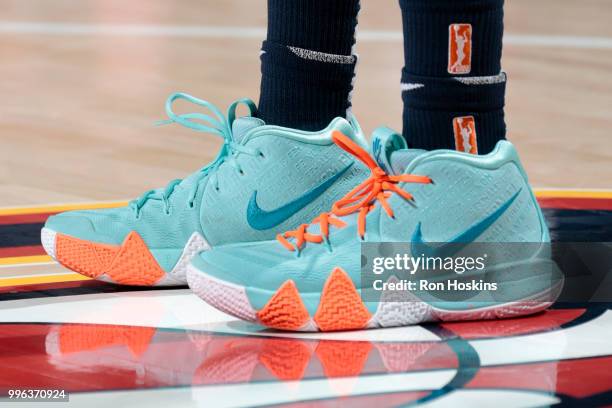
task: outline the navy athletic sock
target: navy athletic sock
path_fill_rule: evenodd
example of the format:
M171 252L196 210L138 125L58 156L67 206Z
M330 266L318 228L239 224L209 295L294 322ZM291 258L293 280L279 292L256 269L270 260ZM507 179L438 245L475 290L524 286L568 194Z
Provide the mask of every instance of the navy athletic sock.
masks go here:
M357 58L352 52L355 41L355 30L359 8L359 0L268 0L268 25L267 38L262 47L261 66L262 78L258 114L266 123L305 130L319 130L327 126L332 119L338 116L345 117L351 105L350 98Z
M402 71L403 133L410 147L431 150L445 148L483 154L490 152L498 141L506 137L504 107L506 76L501 70L503 23L503 0L399 0L403 19L405 65Z

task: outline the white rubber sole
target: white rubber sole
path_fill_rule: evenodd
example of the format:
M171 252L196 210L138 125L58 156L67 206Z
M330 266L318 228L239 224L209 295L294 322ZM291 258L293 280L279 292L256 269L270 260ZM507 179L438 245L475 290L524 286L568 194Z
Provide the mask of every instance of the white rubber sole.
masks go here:
M510 318L534 314L544 310L551 306L562 290L564 284L560 283L539 294L517 301L465 311L453 311L438 309L420 300L396 302L385 300L379 303L378 308L363 329L385 328L414 325L430 322L488 320ZM252 307L244 287L212 277L190 265L187 272L188 285L196 295L217 309L242 320L264 325L257 317L258 311ZM308 322L295 331L315 332L322 331L311 316Z
M158 287L177 286L183 286L187 284L187 280L186 276L188 267L194 256L203 251L209 250L211 248L207 241L198 233L194 232L186 244L178 261L170 272L165 272L164 276L152 286ZM43 228L41 231L41 243L47 254L57 261L56 252L56 241L57 233L49 228ZM119 284L106 274L102 274L94 279L115 284Z

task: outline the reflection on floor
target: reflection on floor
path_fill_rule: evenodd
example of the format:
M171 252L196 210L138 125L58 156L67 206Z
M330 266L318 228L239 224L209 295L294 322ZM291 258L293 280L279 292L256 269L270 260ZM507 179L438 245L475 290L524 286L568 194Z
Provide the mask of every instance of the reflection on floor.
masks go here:
M502 406L599 406L612 404L612 314L609 304L556 305L553 309L530 317L486 322L447 323L380 330L333 333L280 333L237 321L208 307L184 288L163 290L137 290L90 281L58 280L46 283L6 285L7 279L16 279L14 275L0 275L0 324L0 395L13 388L64 389L70 393L70 406L148 405L179 406L243 406L247 405L336 406L343 402L352 406L383 407L413 404L432 406L489 405ZM559 241L612 242L612 200L541 198L554 238ZM10 224L0 216L0 233L9 225L12 239L1 241L0 260L42 255L28 234L42 221L35 217ZM35 276L46 277L45 270L59 272L54 265L37 264L20 270L39 268Z

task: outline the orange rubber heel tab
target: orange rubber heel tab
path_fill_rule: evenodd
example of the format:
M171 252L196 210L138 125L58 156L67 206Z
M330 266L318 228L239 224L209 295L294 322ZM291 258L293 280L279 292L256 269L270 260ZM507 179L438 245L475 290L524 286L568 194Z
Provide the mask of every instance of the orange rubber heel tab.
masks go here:
M332 331L361 329L365 328L371 317L371 315L364 304L352 281L345 271L341 268L337 267L333 271L328 278L323 289L319 305L314 317L315 322L321 331Z
M117 246L92 242L57 233L56 241L56 254L58 262L70 269L91 278L97 278L105 274L115 283L128 285L151 286L164 277L165 273L152 254L143 240L137 232L132 231L127 236L121 246Z
M263 309L256 313L258 318L263 325L277 329L288 330L297 330L304 326L309 321L310 317L301 299L296 286L292 280L288 280L282 285L270 299Z
M96 278L105 273L111 265L112 261L120 249L120 247L111 245L96 243L84 240L59 233L56 234L56 258L59 263L72 270L90 278Z

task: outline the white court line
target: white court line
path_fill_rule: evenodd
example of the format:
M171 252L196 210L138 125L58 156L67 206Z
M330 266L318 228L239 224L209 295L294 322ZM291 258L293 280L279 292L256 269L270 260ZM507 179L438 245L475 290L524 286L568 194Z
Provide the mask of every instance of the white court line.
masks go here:
M61 276L66 276L79 275L78 273L74 272L63 272L59 273L55 273L33 274L22 275L4 276L0 276L0 281L2 280L13 279L17 279L35 277Z
M38 204L18 205L0 206L0 210L18 210L37 209L51 207L80 206L78 205L87 206L101 204L101 205L128 202L131 200L129 199L118 199L116 200L100 200L65 202L61 202L49 203L47 202ZM0 24L0 34L2 33L1 22Z
M105 24L26 22L0 22L0 34L31 34L54 35L94 35L117 36L152 37L182 37L215 38L260 39L265 37L266 31L264 27L224 26L207 26L128 24ZM561 47L591 49L612 49L612 37L540 35L506 34L503 42L508 45L543 47ZM358 30L357 34L358 40L366 42L400 42L404 39L401 31L367 30Z
M7 268L17 268L24 267L37 266L50 265L57 264L57 262L53 261L47 261L45 262L40 262L24 263L8 264L4 264L0 265L0 269Z

